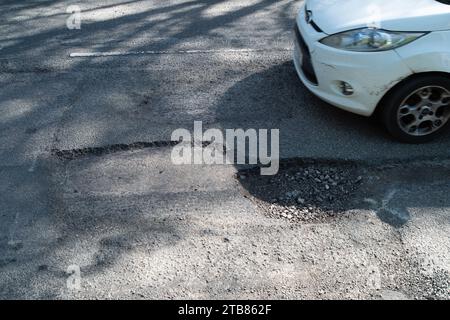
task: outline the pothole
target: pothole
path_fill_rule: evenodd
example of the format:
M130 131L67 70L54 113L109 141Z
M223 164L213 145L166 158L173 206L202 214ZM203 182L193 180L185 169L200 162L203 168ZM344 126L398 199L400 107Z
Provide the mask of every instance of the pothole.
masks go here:
M350 164L309 164L289 166L280 169L279 173L274 176L260 176L258 170L239 171L238 178L244 189L249 193L251 198L264 213L271 217L286 219L293 222L325 222L329 219L333 218L349 209L352 198L364 179L356 165Z

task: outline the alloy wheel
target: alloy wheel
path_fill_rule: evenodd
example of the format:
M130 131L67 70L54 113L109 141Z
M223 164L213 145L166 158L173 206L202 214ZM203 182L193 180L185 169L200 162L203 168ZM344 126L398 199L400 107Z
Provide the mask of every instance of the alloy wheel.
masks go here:
M419 89L410 94L402 103L397 113L397 120L400 127L403 131L409 135L418 136L426 136L440 129L446 124L450 117L450 92L445 88L437 86L427 86Z

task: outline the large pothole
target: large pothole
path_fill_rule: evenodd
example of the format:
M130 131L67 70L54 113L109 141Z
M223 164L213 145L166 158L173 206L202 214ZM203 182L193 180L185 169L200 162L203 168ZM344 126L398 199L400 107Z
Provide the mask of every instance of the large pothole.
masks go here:
M356 165L352 164L341 164L326 163L322 164L304 164L282 167L276 176L260 176L258 170L251 170L241 171L238 175L239 180L245 190L262 210L269 216L286 219L293 221L323 222L349 209L352 198L364 179Z

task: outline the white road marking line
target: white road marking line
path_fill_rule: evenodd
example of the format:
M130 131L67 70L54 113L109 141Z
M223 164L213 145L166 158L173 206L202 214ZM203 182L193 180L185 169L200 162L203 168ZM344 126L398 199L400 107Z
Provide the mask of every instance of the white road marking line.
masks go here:
M149 55L172 54L188 54L211 53L251 53L255 52L278 51L291 51L291 48L279 48L275 49L222 49L200 50L185 50L163 51L122 51L100 52L80 52L70 53L70 57L74 58L81 57L97 57L118 56L141 55Z

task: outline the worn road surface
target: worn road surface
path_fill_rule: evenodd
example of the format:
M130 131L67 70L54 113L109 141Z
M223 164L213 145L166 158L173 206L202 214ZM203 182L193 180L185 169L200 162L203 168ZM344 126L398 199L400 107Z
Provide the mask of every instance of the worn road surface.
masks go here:
M47 0L22 2L5 0L0 6L0 298L56 299L127 298L222 298L232 299L293 298L450 299L450 214L449 177L450 136L448 132L435 142L414 146L393 142L377 122L337 110L309 94L297 79L291 60L291 31L300 1L139 0L66 1ZM280 151L285 165L272 182L239 173L235 166L174 166L170 160L171 147L167 145L174 128L192 129L194 120L202 120L205 128L280 128ZM282 192L306 198L323 191L324 195L350 182L356 184L348 194L337 191L332 196L346 200L343 208L331 208L324 219L303 219L305 214L321 216L321 202L312 197L306 209L283 198ZM322 191L299 187L305 172L331 167L343 174L343 178ZM79 5L82 11L81 30L69 30L66 25L68 6ZM266 195L279 193L276 200Z

